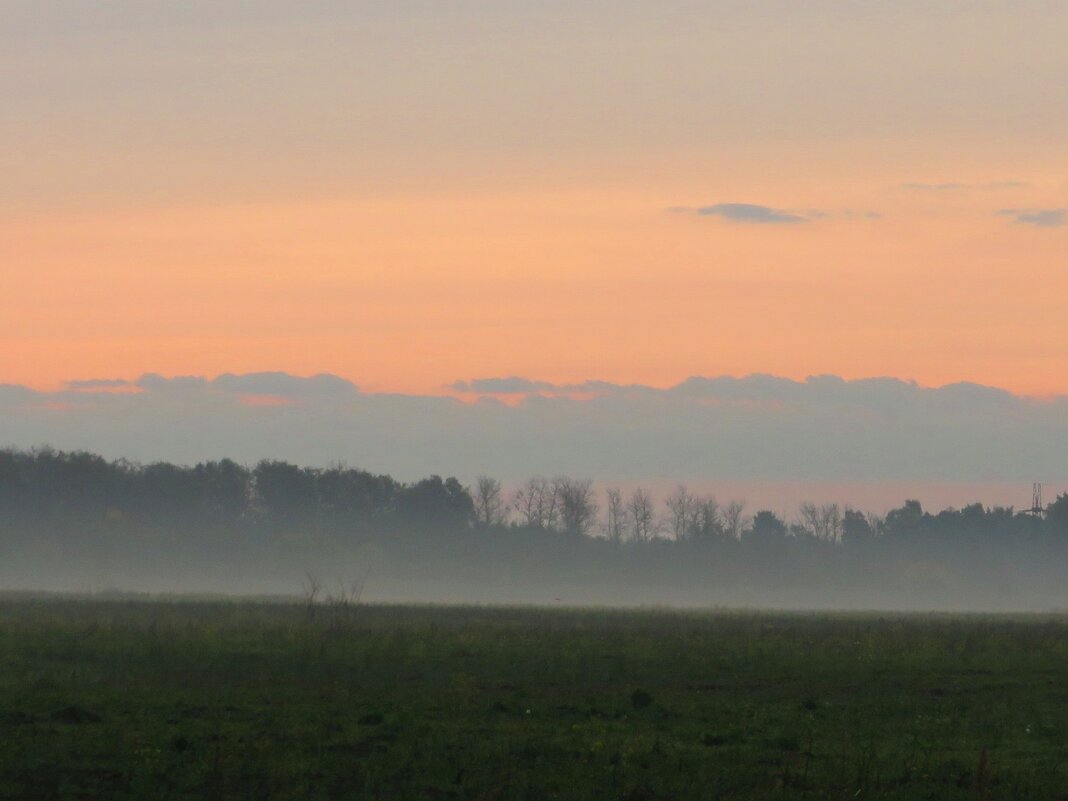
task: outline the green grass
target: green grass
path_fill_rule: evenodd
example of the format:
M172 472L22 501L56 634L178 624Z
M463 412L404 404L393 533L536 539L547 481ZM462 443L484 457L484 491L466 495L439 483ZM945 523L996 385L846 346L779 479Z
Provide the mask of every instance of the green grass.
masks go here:
M185 603L7 599L0 602L0 798L37 799L793 799L1068 799L1068 620L1052 617L904 616L644 612L365 606L344 617L321 608L313 621L299 605L210 602Z

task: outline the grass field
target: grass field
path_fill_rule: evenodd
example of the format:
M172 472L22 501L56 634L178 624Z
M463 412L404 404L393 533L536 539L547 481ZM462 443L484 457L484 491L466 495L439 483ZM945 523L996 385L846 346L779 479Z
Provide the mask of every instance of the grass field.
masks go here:
M24 799L821 799L1068 799L1068 620L1052 617L808 615L363 606L345 611L266 603L92 601L7 599L0 602L0 797Z

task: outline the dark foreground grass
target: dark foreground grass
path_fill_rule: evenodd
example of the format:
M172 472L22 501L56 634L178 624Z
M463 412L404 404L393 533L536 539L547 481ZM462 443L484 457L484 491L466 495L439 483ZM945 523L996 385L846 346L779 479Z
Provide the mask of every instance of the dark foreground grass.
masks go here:
M352 615L278 604L97 602L8 600L0 602L0 797L24 799L857 799L1068 799L1068 622L1059 618L1019 618L574 611L366 606Z

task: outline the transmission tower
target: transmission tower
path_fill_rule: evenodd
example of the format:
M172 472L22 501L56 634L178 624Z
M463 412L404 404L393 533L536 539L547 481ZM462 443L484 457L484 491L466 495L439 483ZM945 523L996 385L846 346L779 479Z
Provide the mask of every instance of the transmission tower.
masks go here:
M1042 501L1042 483L1033 483L1032 504L1028 514L1037 519L1045 515L1045 508Z

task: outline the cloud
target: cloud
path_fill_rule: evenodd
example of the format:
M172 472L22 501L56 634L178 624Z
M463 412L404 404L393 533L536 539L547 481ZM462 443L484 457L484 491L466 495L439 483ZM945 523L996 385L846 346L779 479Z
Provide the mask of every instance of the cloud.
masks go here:
M1028 488L1034 479L1068 479L1068 397L1039 401L987 386L963 383L934 388L891 377L850 380L827 374L799 381L774 375L694 376L666 388L593 381L562 385L520 377L476 379L457 383L479 394L512 394L518 403L466 403L452 397L364 393L339 377L260 373L213 378L146 376L137 382L142 392L41 392L18 386L0 386L0 446L86 448L110 457L189 463L227 456L249 464L269 456L317 466L341 461L408 480L434 473L458 475L465 480L489 473L512 485L532 475L567 473L606 481L693 482L829 480L836 481L1015 481Z
M913 191L923 191L942 192L963 191L971 188L970 185L956 182L938 183L908 182L900 185L900 188Z
M972 190L978 190L993 191L1025 188L1029 186L1027 182L1011 180L993 181L977 184L954 182L935 183L911 182L900 184L899 188L912 191L931 192L960 192Z
M1015 189L1026 188L1030 186L1029 182L1019 181L999 181L989 182L981 186L981 188L992 190Z
M258 372L243 374L222 374L213 379L200 376L183 376L167 377L152 373L145 374L130 384L156 396L186 396L190 394L243 397L255 396L297 399L331 398L359 392L358 387L350 381L331 374L318 374L306 377L292 375L282 372ZM95 384L99 382L69 382L68 386L75 384Z
M38 398L38 393L24 386L11 384L0 384L0 406L12 405L12 406L29 404Z
M135 383L122 379L89 379L87 380L73 380L66 382L65 386L68 390L76 392L82 391L113 390L135 388Z
M357 386L348 380L329 374L318 374L308 377L299 377L280 372L259 372L241 375L233 374L223 374L212 381L210 386L224 391L242 395L284 398L328 397L358 392Z
M744 203L721 203L697 208L696 213L701 216L718 216L732 222L762 224L790 224L807 222L809 218L792 212L760 205Z
M504 377L480 378L469 380L458 380L446 386L447 389L468 394L495 395L527 395L542 394L567 397L615 394L639 391L653 391L652 387L636 384L625 385L599 380L591 380L575 383L556 383L516 376Z
M884 215L880 212L872 210L862 210L846 209L836 214L828 213L821 213L820 217L835 217L847 219L880 220Z
M799 209L789 210L754 204L740 203L722 203L695 208L681 206L669 207L668 212L676 214L695 214L699 216L717 216L732 222L756 224L794 224L827 219L866 220L877 220L883 218L879 211L850 209L834 210L812 209Z
M134 383L143 390L159 393L177 393L199 391L208 386L208 379L197 376L177 376L168 378L156 373L149 373L143 375Z
M464 393L489 394L502 394L507 395L532 393L542 391L553 391L557 389L556 385L543 381L535 381L519 376L479 378L468 381L459 380L448 386L453 390Z
M1014 223L1032 225L1038 227L1058 227L1068 223L1068 209L1062 208L1054 209L1003 209L998 211L999 215L1014 217Z

